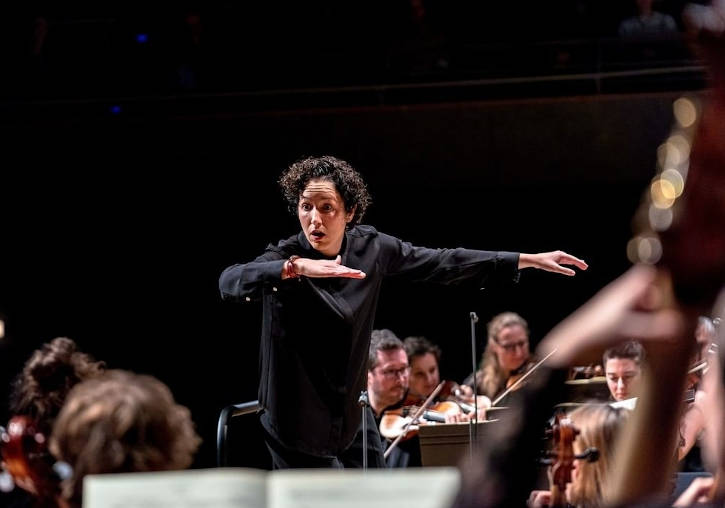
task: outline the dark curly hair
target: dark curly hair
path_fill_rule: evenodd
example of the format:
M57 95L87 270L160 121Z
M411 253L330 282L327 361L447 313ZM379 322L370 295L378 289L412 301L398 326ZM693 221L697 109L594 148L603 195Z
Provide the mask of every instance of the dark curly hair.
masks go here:
M33 353L24 366L22 372L14 379L10 401L10 410L13 415L26 415L32 418L42 432L49 432L55 419L59 412L69 391L80 382L99 375L105 370L105 364L94 360L90 355L78 351L75 341L65 337L59 337L44 345Z
M314 179L328 180L334 183L335 187L342 197L347 212L355 211L353 217L347 226L349 228L359 223L371 201L370 195L360 174L346 162L331 156L325 156L304 158L294 163L285 170L279 179L279 183L291 213L296 217L299 198L310 181Z
M80 383L70 393L55 423L50 441L50 451L60 460L67 462L72 467L73 475L62 482L62 496L74 507L81 507L83 478L90 474L177 470L189 467L201 441L195 430L189 410L175 402L172 393L164 383L153 377L120 370L110 370L100 376Z
M441 350L438 346L433 344L424 337L418 336L409 336L403 342L409 361L412 361L414 357L423 356L429 353L435 357L437 363L440 363L441 354Z

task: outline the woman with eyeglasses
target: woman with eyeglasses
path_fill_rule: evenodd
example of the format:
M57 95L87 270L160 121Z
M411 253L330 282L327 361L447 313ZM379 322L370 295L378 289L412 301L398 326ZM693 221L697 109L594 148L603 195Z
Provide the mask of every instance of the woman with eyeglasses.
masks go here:
M513 312L505 312L495 316L487 325L488 340L479 369L475 374L476 389L479 394L483 394L493 400L508 388L535 363L529 348L529 331L527 322L519 315ZM473 385L473 374L463 382L468 385Z

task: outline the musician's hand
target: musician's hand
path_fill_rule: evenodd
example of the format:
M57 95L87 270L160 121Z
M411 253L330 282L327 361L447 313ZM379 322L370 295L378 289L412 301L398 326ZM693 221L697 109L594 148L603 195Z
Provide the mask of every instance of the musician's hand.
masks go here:
M562 274L570 276L574 276L576 272L572 269L560 265L572 265L582 270L586 270L588 266L586 262L562 251L557 251L534 254L529 254L521 253L519 257L518 269L529 268L535 268L543 270Z
M465 385L458 385L455 391L455 395L460 398L467 402L473 402L473 390L471 386Z
M531 493L527 502L527 508L543 508L548 507L551 500L551 495L550 491L539 490L535 490L531 492Z
M710 477L696 477L689 486L678 498L673 505L673 507L684 507L691 506L695 504L708 503L708 494L714 483L714 478Z
M341 256L338 255L335 260L316 260L305 258L298 258L294 260L294 271L299 275L314 278L323 278L336 277L362 279L366 277L366 274L360 270L350 268L341 264Z
M467 414L461 413L452 414L448 413L444 413L445 423L457 423L468 422L470 419Z
M682 315L676 310L661 308L662 296L655 282L657 273L654 268L638 264L598 292L595 296L553 329L542 341L537 349L537 356L544 357L555 348L558 352L547 361L548 365L558 367L588 363L592 354L598 359L602 350L624 340L637 340L653 344L673 344L680 335L684 325Z

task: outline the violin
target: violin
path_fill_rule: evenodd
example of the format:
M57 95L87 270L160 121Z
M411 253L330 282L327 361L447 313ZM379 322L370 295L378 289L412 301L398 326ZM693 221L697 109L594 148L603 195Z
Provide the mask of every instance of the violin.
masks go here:
M421 406L409 405L396 409L386 411L383 415L380 424L380 434L387 439L395 439L399 437L403 440L407 440L417 435L419 426L446 422L446 415L461 414L461 409L455 402L449 401L443 401L432 405L429 409L424 409L416 419L415 415L421 410Z
M585 459L591 463L599 459L598 449L590 448L579 454L575 454L573 444L580 431L573 424L570 418L557 412L551 432L553 439L553 450L546 453L542 463L550 466L550 500L547 506L554 508L568 506L566 496L567 485L572 482L572 472L575 459Z
M34 421L29 416L14 416L10 420L6 429L0 426L0 453L3 463L3 467L12 477L14 484L41 499L53 499L58 495L60 479L53 466L55 461L47 448L47 440L44 434L39 431Z
M477 405L479 411L490 408L492 403L489 398L484 395L478 395L475 401L472 395L468 395L458 383L449 380L441 381L442 386L436 400L440 402L449 402L454 403L458 406L458 410L452 406L446 404L438 407L437 411L446 414L463 414L468 415L473 413ZM424 398L409 393L402 403L402 407L409 406L421 406L424 402Z

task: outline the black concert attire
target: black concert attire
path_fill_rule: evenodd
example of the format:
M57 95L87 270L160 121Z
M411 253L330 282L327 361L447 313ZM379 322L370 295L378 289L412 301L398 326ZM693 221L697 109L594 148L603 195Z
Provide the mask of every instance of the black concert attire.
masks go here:
M266 252L251 262L228 267L221 275L219 284L222 298L244 301L261 301L263 306L259 398L264 411L260 421L278 449L330 460L332 465L352 444L361 422L357 396L366 387L368 348L382 281L387 277L446 284L458 284L466 281L481 284L491 276L515 280L518 276L518 253L481 251L464 249L433 249L418 247L377 231L373 227L360 225L346 231L340 253L343 265L364 271L367 278L281 278L284 262L293 255L314 259L328 259L312 248L302 232L267 248Z
M391 468L397 468L418 467L422 466L420 447L420 441L418 435L400 441L385 460L384 467ZM399 409L403 407L408 399L409 392L407 389L402 399L396 403L389 406L382 410L380 415L375 416L376 428L379 429L382 418L386 411ZM386 451L393 441L380 435L384 447Z

